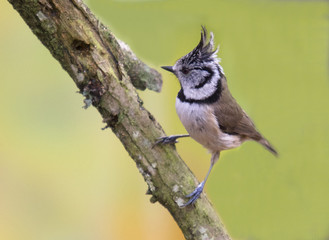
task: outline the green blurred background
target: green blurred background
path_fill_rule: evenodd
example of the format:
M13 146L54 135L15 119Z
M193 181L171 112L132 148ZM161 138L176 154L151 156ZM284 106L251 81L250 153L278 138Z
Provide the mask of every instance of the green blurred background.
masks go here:
M219 55L233 95L254 120L259 130L270 140L280 153L278 160L257 144L250 141L237 149L224 152L212 173L206 187L206 192L234 240L329 240L329 115L328 44L329 37L328 3L319 1L214 1L128 1L91 0L86 3L104 23L109 26L118 37L130 45L138 56L163 74L164 80L162 93L156 93L149 91L139 92L146 106L162 125L168 134L186 133L176 114L174 104L179 85L175 77L160 69L160 65L169 65L188 52L198 43L202 23L214 32L216 44L221 44ZM145 240L183 239L181 232L167 211L158 204L149 204L149 197L145 195L147 187L137 169L111 130L101 131L104 124L95 108L83 109L83 97L75 93L77 89L73 82L32 33L6 0L0 3L0 71L1 75L0 96L0 239L9 240L23 239L72 240L138 239ZM209 165L210 156L205 149L190 139L183 139L177 147L180 154L200 180L204 177Z

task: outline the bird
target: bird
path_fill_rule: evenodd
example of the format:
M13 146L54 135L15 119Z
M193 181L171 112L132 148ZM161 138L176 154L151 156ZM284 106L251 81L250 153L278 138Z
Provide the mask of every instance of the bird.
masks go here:
M225 75L222 66L219 64L220 60L217 56L219 48L214 49L214 35L211 31L209 40L206 27L202 25L201 34L201 39L195 48L190 52L176 61L173 66L162 66L163 69L172 73L178 78L181 88L177 95L175 104L177 115L189 134L174 135L162 137L157 140L155 144L162 144L177 143L177 138L190 137L205 147L211 154L210 167L204 179L195 189L195 190L186 196L188 200L180 207L185 207L194 203L200 196L203 191L206 182L213 167L219 158L221 151L238 147L244 142L248 140L252 140L259 143L276 156L279 154L269 142L256 128L253 122L244 110L240 106L230 93Z

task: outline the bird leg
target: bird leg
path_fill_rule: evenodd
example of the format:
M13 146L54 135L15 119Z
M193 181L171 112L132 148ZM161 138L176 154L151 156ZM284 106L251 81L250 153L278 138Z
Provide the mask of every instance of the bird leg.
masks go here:
M154 144L154 146L160 144L173 144L178 142L177 139L179 138L188 137L191 135L187 134L184 134L180 135L174 135L162 137L157 140Z
M216 152L212 154L211 160L211 164L207 174L204 180L196 187L194 191L185 197L190 199L184 204L180 207L185 207L195 202L200 196L204 188L205 184L212 169L215 163L216 163L219 158L219 156L220 152Z

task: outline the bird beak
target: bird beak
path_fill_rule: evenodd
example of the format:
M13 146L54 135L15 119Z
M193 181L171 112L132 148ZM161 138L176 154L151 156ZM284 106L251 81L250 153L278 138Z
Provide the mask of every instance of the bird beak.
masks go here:
M163 66L160 68L164 68L163 69L168 71L174 73L173 67L171 66Z

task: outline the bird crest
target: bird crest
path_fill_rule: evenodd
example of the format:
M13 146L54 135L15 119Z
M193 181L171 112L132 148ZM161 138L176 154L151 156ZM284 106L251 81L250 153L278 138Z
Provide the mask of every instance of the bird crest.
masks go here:
M200 42L198 44L191 52L186 55L181 59L182 63L187 64L199 63L204 62L216 61L217 59L216 53L218 52L218 48L217 47L214 51L213 49L213 45L214 45L213 41L214 37L212 31L210 34L210 38L208 42L208 34L207 29L203 26L202 26Z

